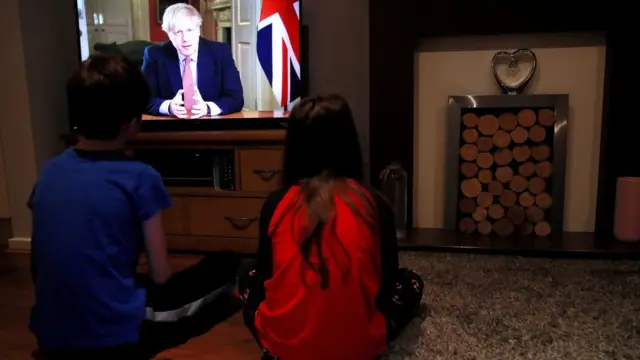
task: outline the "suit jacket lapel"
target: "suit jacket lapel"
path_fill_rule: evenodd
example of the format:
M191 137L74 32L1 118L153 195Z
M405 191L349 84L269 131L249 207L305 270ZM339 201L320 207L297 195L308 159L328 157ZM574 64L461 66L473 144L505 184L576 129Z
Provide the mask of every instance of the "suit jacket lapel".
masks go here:
M209 90L210 86L206 86L206 81L212 78L213 70L213 64L207 51L208 50L205 46L202 37L199 41L198 51L197 66L198 88L200 92L202 97L206 100L211 98L214 94L209 94Z
M165 49L167 57L167 61L165 62L166 72L168 74L169 78L172 88L174 94L182 88L182 76L180 70L179 58L176 50L171 43L167 43Z

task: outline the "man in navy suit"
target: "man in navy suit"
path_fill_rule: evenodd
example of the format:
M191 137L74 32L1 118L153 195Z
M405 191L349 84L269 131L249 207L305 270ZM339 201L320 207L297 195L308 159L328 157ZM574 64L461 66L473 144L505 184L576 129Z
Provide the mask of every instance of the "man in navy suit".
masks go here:
M197 118L232 113L241 111L244 105L243 90L239 74L230 49L227 44L205 39L200 36L201 17L197 9L187 4L179 3L167 8L163 16L162 28L168 34L170 41L162 44L152 45L146 48L142 70L151 88L152 96L148 109L151 115L171 115L180 118Z

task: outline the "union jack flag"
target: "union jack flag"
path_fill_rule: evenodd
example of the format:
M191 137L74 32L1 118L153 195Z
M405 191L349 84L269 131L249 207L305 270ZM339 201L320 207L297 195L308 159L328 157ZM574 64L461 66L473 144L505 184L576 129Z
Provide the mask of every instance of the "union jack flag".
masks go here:
M262 0L260 17L257 34L257 53L258 59L279 104L283 108L295 101L301 96L300 43L300 21L299 0Z

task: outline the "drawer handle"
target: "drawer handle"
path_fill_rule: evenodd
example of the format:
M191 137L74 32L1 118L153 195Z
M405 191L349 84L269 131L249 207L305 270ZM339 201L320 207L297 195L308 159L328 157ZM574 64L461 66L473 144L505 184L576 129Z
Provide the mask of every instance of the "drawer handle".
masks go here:
M258 217L253 217L231 216L224 216L225 220L227 220L234 228L238 229L243 230L249 227L252 223L258 219Z
M270 181L274 178L276 174L280 173L282 171L279 169L254 169L253 172L261 178L261 180L265 181L266 182Z

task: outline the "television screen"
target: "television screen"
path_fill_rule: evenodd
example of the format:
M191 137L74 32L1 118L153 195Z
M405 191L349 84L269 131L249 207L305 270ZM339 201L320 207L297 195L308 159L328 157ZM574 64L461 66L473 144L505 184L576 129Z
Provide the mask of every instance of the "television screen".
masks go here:
M212 0L208 1L192 0L181 1L159 0L77 0L79 43L82 62L95 53L115 53L123 55L138 64L149 82L153 95L147 113L153 116L193 119L251 111L287 111L299 100L303 93L302 79L300 0Z

